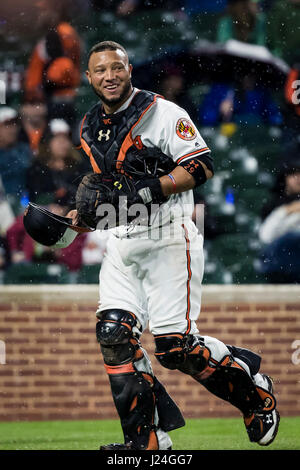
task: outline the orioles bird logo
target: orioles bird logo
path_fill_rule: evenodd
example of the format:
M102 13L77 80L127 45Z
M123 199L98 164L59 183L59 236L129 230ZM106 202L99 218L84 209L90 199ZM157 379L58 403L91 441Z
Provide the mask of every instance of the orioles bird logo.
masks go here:
M176 132L179 137L185 140L191 140L195 138L196 136L196 132L194 127L192 123L188 120L184 118L182 118L178 120L176 127Z

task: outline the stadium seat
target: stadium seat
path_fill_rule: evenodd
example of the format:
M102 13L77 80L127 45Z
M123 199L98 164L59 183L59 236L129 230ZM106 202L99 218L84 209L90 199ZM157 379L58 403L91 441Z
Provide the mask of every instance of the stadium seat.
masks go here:
M57 264L37 263L31 264L27 264L16 264L9 267L5 273L4 278L4 284L67 284L69 281L69 272L65 266Z
M230 234L221 235L214 240L212 250L216 258L222 263L226 266L231 266L238 262L242 259L246 260L251 258L252 259L256 254L259 247L259 244L255 238L250 237L248 233L236 233Z
M203 280L203 284L228 284L232 283L232 276L229 270L224 266L222 262L215 258L208 259L207 258L205 262L205 268Z
M257 259L254 255L254 257L250 257L246 260L241 259L239 262L232 266L228 266L228 270L232 273L232 283L237 284L263 284L267 282L267 280L265 276L257 271Z
M78 281L79 283L88 284L98 284L99 282L99 277L100 267L97 263L96 265L86 265L82 266L78 277Z
M216 36L217 23L219 19L217 15L205 12L194 15L191 19L191 26L195 32L198 38L214 41Z

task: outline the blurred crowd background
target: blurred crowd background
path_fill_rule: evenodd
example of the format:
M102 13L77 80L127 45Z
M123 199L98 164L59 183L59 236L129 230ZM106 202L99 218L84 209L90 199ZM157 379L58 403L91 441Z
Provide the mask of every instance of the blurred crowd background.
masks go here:
M215 162L215 177L195 192L195 212L201 203L205 208L205 246L206 269L204 283L224 284L279 283L299 283L300 276L300 0L177 0L171 1L111 0L16 0L0 4L0 95L1 99L0 112L0 283L96 283L105 250L107 234L98 231L80 236L68 248L54 251L35 243L25 232L22 221L23 213L29 201L44 205L57 214L65 215L74 202L74 195L82 175L91 169L79 148L79 127L84 114L96 100L85 77L87 51L98 41L115 40L126 47L134 67L133 86L158 92L187 110L211 149Z

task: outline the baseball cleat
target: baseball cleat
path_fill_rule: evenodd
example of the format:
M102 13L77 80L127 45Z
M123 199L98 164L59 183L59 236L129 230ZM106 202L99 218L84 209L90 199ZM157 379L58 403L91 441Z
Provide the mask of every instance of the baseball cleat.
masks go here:
M244 417L244 421L250 442L256 442L262 446L266 446L272 443L277 435L280 419L280 414L275 408L271 411L265 410L254 411L249 417ZM263 378L267 381L268 387L268 391L273 394L273 379L265 374L262 374Z
M272 443L276 436L278 431L280 416L277 410L275 409L271 412L266 412L262 411L258 412L254 412L250 417L244 418L244 420L249 439L252 442L257 442L259 445L266 446Z

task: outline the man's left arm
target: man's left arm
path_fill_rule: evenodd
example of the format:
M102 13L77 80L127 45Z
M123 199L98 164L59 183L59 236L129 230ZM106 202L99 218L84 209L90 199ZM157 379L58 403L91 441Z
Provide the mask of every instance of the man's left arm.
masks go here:
M176 166L170 173L159 178L148 177L141 179L139 183L137 183L136 188L144 203L156 203L160 204L168 199L172 194L176 194L188 191L204 183L213 176L213 167L209 162L209 167L203 162L194 158L192 161L188 160L185 164Z
M205 163L197 160L193 165L197 165L196 170L199 178L194 177L193 174L196 171L187 171L195 166L188 167L186 164L187 169L183 166L179 165L171 172L167 175L161 176L160 181L161 185L164 196L168 196L190 190L197 186L205 183L207 179L212 178L213 174L212 169L208 169Z

